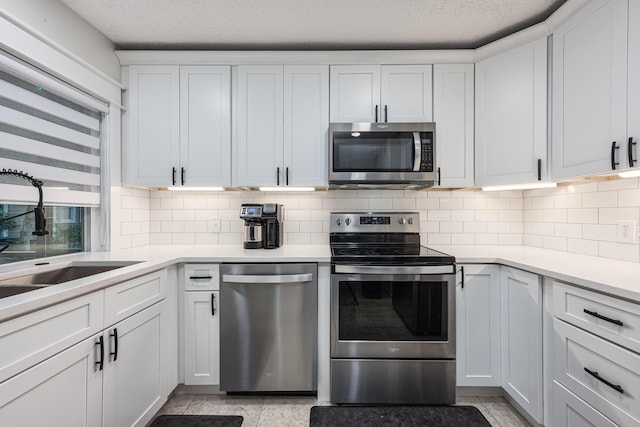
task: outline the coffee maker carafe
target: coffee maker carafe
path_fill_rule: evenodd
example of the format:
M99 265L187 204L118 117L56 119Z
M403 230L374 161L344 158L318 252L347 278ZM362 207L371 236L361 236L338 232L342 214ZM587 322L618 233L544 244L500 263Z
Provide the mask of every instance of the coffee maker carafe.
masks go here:
M240 218L244 219L243 238L243 247L246 249L258 249L263 248L263 238L264 230L262 220L262 205L258 204L243 204L241 207Z

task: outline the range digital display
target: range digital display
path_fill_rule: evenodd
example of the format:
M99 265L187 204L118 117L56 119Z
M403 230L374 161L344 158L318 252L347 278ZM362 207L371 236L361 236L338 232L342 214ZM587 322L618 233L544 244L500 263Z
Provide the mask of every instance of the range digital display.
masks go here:
M369 216L365 217L364 216L360 217L360 224L365 225L388 225L391 223L390 220L390 216L379 216L373 217Z

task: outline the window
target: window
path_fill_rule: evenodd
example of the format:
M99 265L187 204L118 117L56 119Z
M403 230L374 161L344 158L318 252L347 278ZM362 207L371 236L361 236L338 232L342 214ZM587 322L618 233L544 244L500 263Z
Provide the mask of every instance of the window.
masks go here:
M0 51L0 249L0 264L88 250L91 208L99 208L105 195L101 185L104 168L101 152L103 121L109 107L98 100L39 70ZM47 234L42 236L31 235L35 228L36 217L32 211L39 199L44 202ZM40 193L38 186L38 180L42 184Z
M0 264L8 263L53 256L83 251L85 246L84 217L84 207L55 207L45 206L48 235L42 236L35 236L31 234L34 229L34 217L32 213L25 215L23 214L32 210L35 206L29 205L0 204L0 249L4 248L0 254ZM18 215L22 215L12 219L7 219Z

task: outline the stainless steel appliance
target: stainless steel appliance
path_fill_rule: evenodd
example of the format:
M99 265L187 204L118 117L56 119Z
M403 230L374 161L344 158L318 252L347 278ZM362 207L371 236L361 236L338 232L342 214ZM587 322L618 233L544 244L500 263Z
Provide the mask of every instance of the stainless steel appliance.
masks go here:
M421 189L433 186L437 179L437 173L435 165L435 123L331 123L329 130L329 180L330 188L358 188Z
M419 224L419 212L373 213L351 213L330 214L331 279L331 402L338 403L382 404L455 404L455 258L420 245Z
M317 390L317 264L223 264L221 268L220 307L220 346L220 389L229 392L308 392Z
M241 204L240 218L244 220L243 241L243 247L246 249L272 249L280 247L283 242L283 206L278 204L270 203L264 204Z

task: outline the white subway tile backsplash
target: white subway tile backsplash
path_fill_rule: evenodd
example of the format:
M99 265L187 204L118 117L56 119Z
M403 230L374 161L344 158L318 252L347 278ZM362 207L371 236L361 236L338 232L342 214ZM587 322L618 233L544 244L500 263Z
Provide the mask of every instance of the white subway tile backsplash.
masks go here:
M628 179L562 185L554 189L496 192L484 192L473 190L433 190L420 192L405 190L351 190L287 193L268 193L241 191L194 193L172 192L122 188L119 195L120 205L117 217L119 222L119 241L113 246L122 248L152 244L240 244L242 240L243 221L238 218L240 204L275 202L285 205L285 244L328 244L329 213L333 211L358 210L388 211L393 210L416 210L420 212L421 237L424 244L480 245L489 244L532 246L639 262L640 245L617 243L617 222L622 219L634 219L640 224L640 179ZM221 218L221 232L212 232L211 218Z

